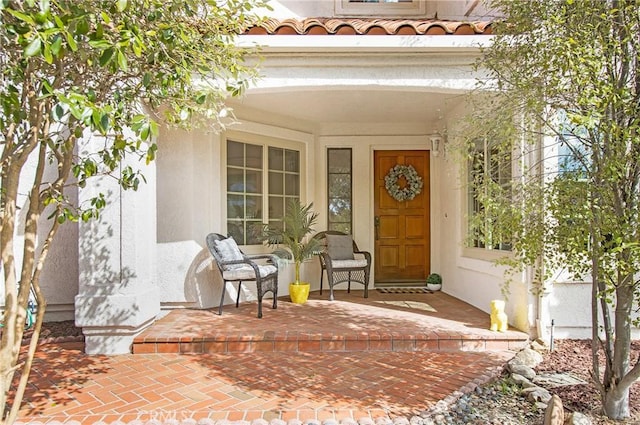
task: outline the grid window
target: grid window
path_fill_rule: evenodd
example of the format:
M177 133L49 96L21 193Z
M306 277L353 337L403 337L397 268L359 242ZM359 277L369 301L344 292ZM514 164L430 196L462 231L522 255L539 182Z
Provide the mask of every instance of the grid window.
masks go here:
M288 200L292 198L300 199L300 153L294 150L251 144L227 140L227 231L240 245L254 245L262 243L263 224L266 219L273 226L281 225ZM268 211L265 217L262 211Z
M511 243L508 234L501 228L499 208L499 203L492 202L498 199L511 199L512 175L512 157L511 152L502 150L485 139L476 140L468 165L467 185L468 189L468 239L470 247L492 250L511 250Z
M328 191L328 229L331 230L341 231L348 234L352 234L352 150L349 148L329 148L327 161L328 167L327 183Z
M269 211L269 227L272 229L282 228L283 222L283 218L292 199L300 200L300 154L298 151L274 147L268 147L268 163L269 195L268 199Z
M232 141L227 141L227 232L241 245L261 243L263 200L263 157L262 146L254 145Z

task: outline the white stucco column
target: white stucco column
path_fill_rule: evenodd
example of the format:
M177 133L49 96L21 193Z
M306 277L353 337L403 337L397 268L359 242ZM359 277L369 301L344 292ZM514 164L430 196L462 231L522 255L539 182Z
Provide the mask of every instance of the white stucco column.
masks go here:
M155 282L156 268L156 186L155 164L145 166L131 157L131 166L135 169L141 169L148 183L141 182L138 191L122 190L115 179L108 177L94 178L78 191L80 204L103 192L108 202L98 220L79 224L79 292L75 299L75 320L77 326L82 327L85 338L85 351L89 354L129 354L134 336L152 323L160 310L158 290ZM89 143L101 143L94 140Z

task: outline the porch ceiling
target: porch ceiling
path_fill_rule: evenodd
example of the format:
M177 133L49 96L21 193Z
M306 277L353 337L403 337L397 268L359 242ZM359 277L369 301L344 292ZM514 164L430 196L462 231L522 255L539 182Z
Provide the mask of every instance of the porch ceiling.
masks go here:
M317 88L310 90L248 93L240 100L235 102L241 106L267 113L272 113L312 123L422 123L429 126L438 126L451 108L464 101L464 95L459 94L410 91L401 89L328 89Z

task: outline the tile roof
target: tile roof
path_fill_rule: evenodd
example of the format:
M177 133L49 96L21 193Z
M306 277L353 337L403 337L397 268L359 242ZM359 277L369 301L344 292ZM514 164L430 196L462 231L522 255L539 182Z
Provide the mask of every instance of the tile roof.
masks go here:
M433 19L391 19L369 18L333 18L277 19L271 18L260 24L249 29L245 34L252 35L394 35L467 35L492 34L491 23L478 21L472 22L452 21Z

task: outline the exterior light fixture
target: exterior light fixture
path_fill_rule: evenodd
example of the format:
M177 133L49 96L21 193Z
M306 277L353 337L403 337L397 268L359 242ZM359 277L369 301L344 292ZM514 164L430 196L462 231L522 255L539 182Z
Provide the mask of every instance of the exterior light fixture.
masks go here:
M430 136L431 146L431 154L435 157L439 156L441 148L442 148L443 139L441 135L439 134L435 134Z

